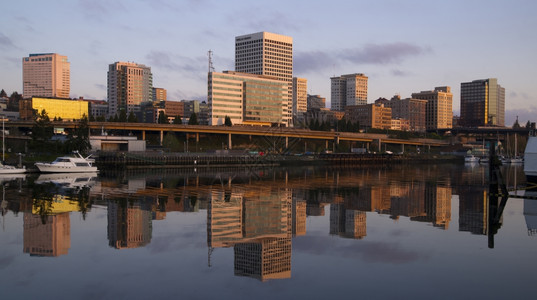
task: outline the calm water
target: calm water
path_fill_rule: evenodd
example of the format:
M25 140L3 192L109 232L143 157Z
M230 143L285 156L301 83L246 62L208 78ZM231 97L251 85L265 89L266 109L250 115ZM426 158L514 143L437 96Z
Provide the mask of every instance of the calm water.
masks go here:
M0 286L3 299L140 299L178 297L185 299L312 299L344 297L360 298L471 299L520 299L536 297L535 279L537 247L537 200L509 198L501 216L495 213L503 208L494 201L490 204L488 193L488 168L482 166L446 165L420 165L383 168L323 168L200 170L169 169L102 173L98 176L66 175L31 176L15 179L3 177L2 226L0 233ZM503 175L512 191L525 183L520 165L503 169ZM524 190L512 194L524 195Z

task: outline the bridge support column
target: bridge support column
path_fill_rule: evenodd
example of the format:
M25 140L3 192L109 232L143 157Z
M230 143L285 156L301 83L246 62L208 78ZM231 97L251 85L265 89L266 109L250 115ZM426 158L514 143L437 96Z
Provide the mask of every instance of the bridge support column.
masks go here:
M402 151L400 152L404 153L405 149L405 145L404 144L400 145L402 146Z
M164 132L162 129L160 132L160 146L164 145L163 144L163 140Z
M326 140L325 143L325 149L328 149L328 140Z
M285 139L285 147L287 150L288 146L288 141L289 137L286 136Z
M196 135L196 141L198 144L199 140L199 132L197 132Z
M229 133L228 136L228 150L231 150L232 148L232 144L231 133Z
M145 142L146 139L145 135L146 133L144 129L142 132L142 140L144 140Z

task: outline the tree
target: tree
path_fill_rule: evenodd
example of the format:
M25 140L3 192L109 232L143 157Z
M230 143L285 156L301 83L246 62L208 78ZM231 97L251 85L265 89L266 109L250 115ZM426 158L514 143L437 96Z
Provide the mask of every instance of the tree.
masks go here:
M161 110L159 113L157 123L160 124L169 124L168 118L164 112L164 111Z
M67 152L78 151L85 156L91 148L89 137L89 120L85 114L73 131L68 133L68 139L66 143Z
M7 95L7 94L4 90L3 88L0 92L0 98L8 98Z
M527 129L531 129L531 122L528 120L525 127Z
M36 113L35 121L34 125L32 129L32 140L35 142L40 142L49 141L53 135L54 131L53 126L44 108L40 113Z
M136 116L133 112L134 111L131 111L128 116L127 121L127 122L132 123L136 123L138 122L138 118Z
M197 120L197 115L196 113L192 113L189 120L188 125L199 125L198 118Z
M118 122L126 122L127 120L127 115L125 110L123 109L121 109L120 112L118 119Z
M176 116L173 121L173 124L182 124L182 121L181 116Z
M225 120L224 125L227 126L232 126L232 122L229 116L225 116Z

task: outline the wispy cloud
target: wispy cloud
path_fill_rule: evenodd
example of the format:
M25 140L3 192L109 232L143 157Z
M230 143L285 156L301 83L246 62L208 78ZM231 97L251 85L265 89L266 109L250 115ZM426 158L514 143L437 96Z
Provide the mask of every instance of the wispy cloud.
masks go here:
M15 49L17 48L10 38L2 33L1 31L0 33L0 48L5 49Z
M401 63L405 60L409 58L427 54L433 51L429 48L402 42L395 43L381 44L370 44L357 48L353 48L336 51L321 51L299 52L295 54L295 70L299 73L305 73L323 70L331 67L349 63L354 64L396 65ZM401 73L393 73L399 76L404 75Z
M123 11L123 12L127 11L127 7L123 5L122 1L116 0L79 0L78 4L81 9L83 14L88 18L93 19L102 20L104 15L105 16L109 15L113 12Z
M151 67L155 67L164 69L169 71L183 73L183 72L190 73L203 73L205 74L208 68L207 57L201 57L191 58L163 51L154 50L149 52L146 56L146 58Z

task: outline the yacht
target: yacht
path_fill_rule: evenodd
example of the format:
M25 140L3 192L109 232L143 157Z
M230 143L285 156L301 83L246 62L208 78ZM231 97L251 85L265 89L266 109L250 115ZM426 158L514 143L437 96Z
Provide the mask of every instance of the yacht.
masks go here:
M97 172L98 170L96 166L93 166L94 160L89 158L91 155L85 158L77 151L75 151L73 156L64 156L56 158L53 162L47 163L39 162L34 164L39 170L40 172L47 173L69 173L92 172Z

